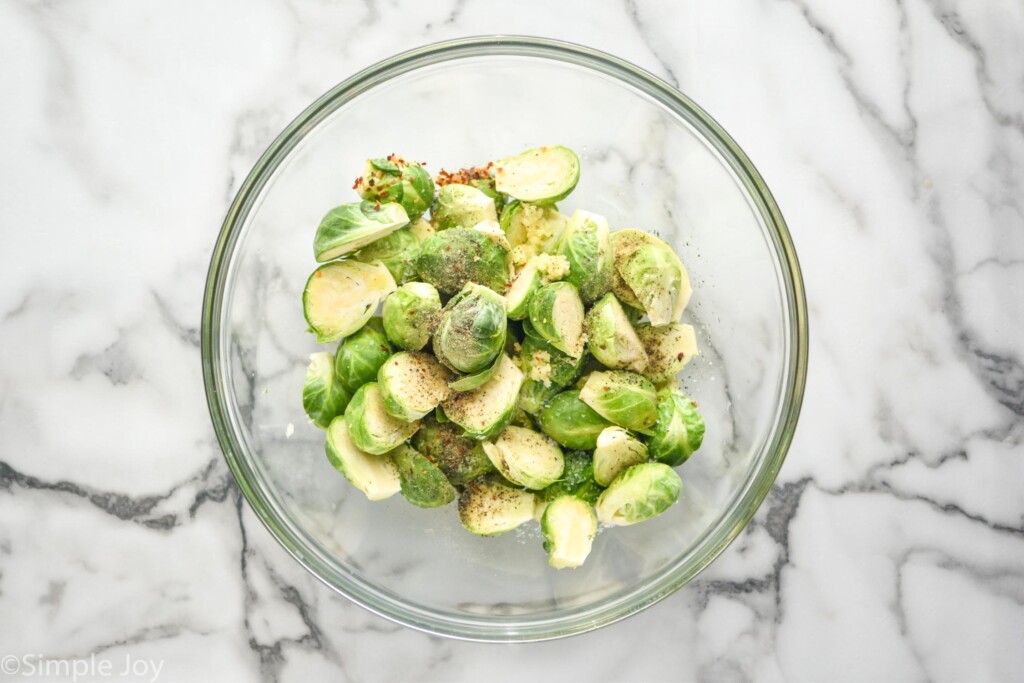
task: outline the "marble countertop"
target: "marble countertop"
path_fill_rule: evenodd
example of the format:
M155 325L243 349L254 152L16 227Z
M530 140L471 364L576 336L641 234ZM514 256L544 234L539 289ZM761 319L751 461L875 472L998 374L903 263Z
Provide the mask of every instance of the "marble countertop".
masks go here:
M291 1L52 3L11 0L0 4L0 126L4 162L0 174L0 616L0 679L214 681L565 680L649 681L1018 680L1024 667L1024 86L1024 5L1015 0L892 0L852 3L773 0L712 3L637 0L597 3L371 0L338 4ZM807 396L796 438L778 483L746 532L696 581L638 616L591 634L557 642L510 646L481 645L428 637L373 616L321 586L281 549L242 501L217 448L204 401L198 345L201 297L209 255L225 210L247 171L275 134L311 100L353 72L397 51L443 39L489 33L536 34L590 45L635 62L677 85L723 123L759 166L786 216L803 265L810 307L811 353Z

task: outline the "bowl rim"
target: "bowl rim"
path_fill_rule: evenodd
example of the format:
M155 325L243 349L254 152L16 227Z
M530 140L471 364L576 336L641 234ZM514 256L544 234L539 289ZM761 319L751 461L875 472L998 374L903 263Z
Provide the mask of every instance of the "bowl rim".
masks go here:
M763 178L736 142L712 117L672 85L625 60L588 47L555 39L506 35L488 35L436 42L397 54L364 69L336 85L303 110L271 143L242 183L226 215L214 247L205 284L201 328L202 371L208 408L219 445L234 479L252 510L282 547L309 572L333 590L366 609L389 620L427 633L479 642L522 642L547 640L583 633L617 622L660 601L693 579L721 554L748 523L772 487L791 444L803 400L808 362L808 322L805 292L799 262L785 220ZM704 128L698 131L732 169L770 232L776 254L784 257L778 266L787 295L789 330L788 386L782 387L783 402L769 440L766 457L728 512L709 535L696 562L684 566L679 560L644 585L612 601L604 600L559 616L513 622L474 617L450 617L397 601L359 579L335 575L343 586L326 579L324 561L289 528L289 523L272 513L275 506L263 490L231 430L226 399L220 391L222 373L217 362L224 289L231 261L226 260L256 199L268 179L296 144L338 107L390 78L433 64L473 57L497 55L538 57L581 66L625 82L687 120L695 119Z

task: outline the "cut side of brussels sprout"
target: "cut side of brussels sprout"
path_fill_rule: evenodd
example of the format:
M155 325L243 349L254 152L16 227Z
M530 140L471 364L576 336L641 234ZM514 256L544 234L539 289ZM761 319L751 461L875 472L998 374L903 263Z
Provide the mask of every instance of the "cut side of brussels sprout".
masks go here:
M542 431L564 447L583 450L595 449L598 436L611 423L581 400L579 390L567 390L551 398L537 415L539 425Z
M380 367L394 351L387 338L380 318L373 317L364 326L341 342L335 355L335 373L341 383L351 394L367 383L375 380Z
M695 401L673 390L663 390L659 393L658 418L649 435L648 444L650 455L657 460L673 467L683 464L701 446L705 432L705 424Z
M598 522L593 508L578 497L567 495L556 498L547 505L541 520L541 529L545 539L544 547L549 557L549 565L554 569L574 568L582 565L591 551L593 541L598 531Z
M555 282L539 288L531 297L528 308L530 324L535 332L554 347L574 358L579 358L583 353L585 342L583 335L584 308L577 289L568 282Z
M649 365L642 373L658 385L672 381L678 373L694 358L699 355L695 332L691 325L675 323L659 327L641 324L637 327L636 331L649 359Z
M595 481L602 486L607 486L621 473L633 465L648 462L648 447L621 427L608 427L599 435L593 457L593 469Z
M657 396L655 387L648 378L626 371L592 372L580 392L579 398L596 412L615 425L638 431L648 430L655 422L657 417Z
M556 253L568 260L569 272L565 279L577 287L583 300L589 303L597 300L611 289L614 267L614 257L607 220L603 217L586 211L577 210L573 214L556 248Z
M673 505L678 499L681 491L682 483L677 473L670 467L662 463L643 463L631 467L617 477L599 498L595 507L599 521L606 526L624 526L634 524L660 515Z
M380 239L401 228L409 223L409 217L404 209L397 203L379 204L363 201L339 206L331 210L322 220L315 235L313 247L316 260L321 263L333 260Z
M412 351L421 350L430 340L438 325L442 308L440 297L436 288L428 283L410 282L399 287L384 300L382 311L383 326L389 341L401 348Z
M490 380L474 391L463 393L455 393L442 404L445 414L450 420L463 428L469 437L482 440L495 437L510 423L515 414L516 402L524 377L522 373L507 355L502 354L497 370Z
M428 237L420 246L420 252L416 259L415 264L421 279L435 286L440 292L450 295L458 294L468 282L472 282L485 286L499 293L504 292L511 275L511 256L505 248L482 232L469 227L445 230Z
M506 485L488 478L472 481L463 488L458 500L459 517L463 527L472 533L483 536L493 536L512 530L533 518L535 499L534 493Z
M580 164L578 157L572 150L562 146L546 146L528 150L516 156L495 161L495 184L498 191L525 202L541 204L550 204L559 201L570 194L579 180Z
M419 422L409 422L392 416L386 411L384 401L377 383L372 382L362 386L355 394L346 409L344 416L350 437L357 448L370 454L381 455L392 450L412 436L419 427Z
M516 277L505 296L507 313L508 318L514 320L522 320L528 316L528 305L532 295L542 286L542 278L536 262L531 258Z
M459 184L446 184L438 190L435 203L432 209L432 219L439 231L455 228L470 228L484 221L498 221L495 201L482 191L469 185Z
M419 240L405 227L367 245L356 252L351 258L364 263L371 263L378 260L385 265L397 283L401 284L415 280L417 276L414 264L415 258L419 250Z
M687 272L678 257L667 244L655 236L639 230L620 230L612 235L615 269L622 283L616 292L625 303L644 310L655 327L678 321L690 299L692 291Z
M532 256L553 252L565 229L569 219L560 213L553 207L540 206L513 201L508 204L502 213L500 224L516 256L516 263L524 263Z
M532 490L544 489L562 476L564 467L562 450L548 437L530 429L509 425L494 442L483 442L483 450L500 473L511 482Z
M608 293L596 303L586 316L584 324L587 338L587 347L595 358L609 368L642 372L647 368L648 358L641 341L614 293Z
M443 364L455 371L463 373L477 373L491 366L504 350L507 332L507 321L504 298L486 287L469 282L460 293L449 301L442 311L437 329L433 337L433 349L436 356Z
M466 436L462 428L452 422L440 422L435 419L427 418L413 437L412 442L413 447L438 466L453 485L459 486L488 473L494 471L494 467L483 450L481 442Z
M327 457L333 466L356 488L361 491L372 501L385 499L401 491L400 475L393 459L385 455L371 455L360 450L352 440L345 419L339 416L332 421L327 431L326 444Z
M447 382L449 373L431 354L419 352L399 352L390 357L381 367L378 374L378 386L385 410L392 416L410 422L423 418L437 407L450 393Z
M360 329L372 316L381 300L397 288L394 278L385 266L378 262L367 264L356 261L342 261L325 264L316 269L308 279L303 294L303 304L306 321L320 343L330 342L350 335Z
M305 378L302 397L304 410L317 427L325 430L334 418L343 412L351 398L350 394L337 378L334 368L334 356L329 352L318 352L311 355Z
M439 467L413 448L403 444L390 453L398 469L402 494L408 502L418 507L427 508L446 506L456 498L456 491Z

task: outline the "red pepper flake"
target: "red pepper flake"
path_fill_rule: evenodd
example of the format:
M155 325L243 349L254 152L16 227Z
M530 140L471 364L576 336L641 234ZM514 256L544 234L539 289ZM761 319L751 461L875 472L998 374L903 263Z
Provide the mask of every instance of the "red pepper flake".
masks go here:
M677 360L684 360L682 359L686 356L685 355L683 352L679 352L677 355Z
M697 406L698 408L698 404L696 401L692 401L691 399L691 405L696 408Z
M316 277L318 278L322 277L322 272L319 270L317 270L316 273Z

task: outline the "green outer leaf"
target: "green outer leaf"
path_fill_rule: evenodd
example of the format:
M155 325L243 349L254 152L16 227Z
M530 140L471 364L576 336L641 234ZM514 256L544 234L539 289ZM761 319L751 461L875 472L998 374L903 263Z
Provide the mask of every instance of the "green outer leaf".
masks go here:
M501 362L501 353L495 359L491 366L473 374L463 376L450 382L448 386L452 391L461 392L466 392L471 391L481 386L491 379L497 370Z
M469 282L478 283L502 294L508 284L509 272L509 253L503 246L480 231L470 228L452 228L427 237L420 246L420 252L415 261L416 269L423 281L432 284L443 294L455 295Z
M334 370L334 356L329 352L324 351L311 354L303 389L302 399L304 410L317 427L326 429L335 416L343 413L351 398L351 393L347 391L338 379Z
M518 400L518 407L531 415L537 415L542 408L546 405L548 401L564 389L556 384L546 385L541 381L530 379L526 379L521 387Z
M598 499L596 509L599 520L607 526L624 526L640 522L660 515L673 505L678 499L681 491L682 483L677 473L670 467L662 463L643 463L631 467L617 477Z
M565 391L553 397L538 414L538 422L541 430L561 445L572 449L589 450L595 448L597 439L601 431L612 424L579 399L580 391L574 389Z
M341 342L335 356L335 373L339 381L346 390L353 393L365 384L376 379L379 369L394 351L385 335L380 318L374 317L358 331Z
M404 444L389 453L394 460L399 472L402 496L413 505L424 508L442 507L450 503L456 498L456 491L439 467L412 447Z
M541 286L532 296L529 303L529 320L534 332L557 349L575 357L582 354L582 324L584 316L583 304L575 287L568 282L560 281ZM573 318L558 315L557 301L567 297L574 309L570 314ZM579 324L578 331L576 327L577 319Z
M504 350L507 331L507 321L503 298L488 288L469 282L463 290L449 301L442 311L438 327L433 337L433 351L440 361L453 370L463 373L477 373L491 366Z
M659 391L658 416L647 441L651 457L673 467L683 464L701 446L705 432L705 423L694 401L680 393L670 390Z
M572 216L554 252L565 257L569 264L569 273L565 280L577 286L583 300L588 303L596 301L610 290L613 276L614 260L607 221L601 216L578 210Z
M409 224L409 216L399 204L389 203L377 205L372 202L362 201L342 205L334 208L325 215L317 229L313 244L315 257L318 262L326 262L357 250Z
M382 311L383 328L390 342L396 346L407 350L416 351L423 349L429 342L438 325L442 307L439 294L435 287L429 283L411 282L401 286L384 300Z
M386 266L398 285L416 280L417 275L414 262L419 252L419 242L408 228L402 228L363 247L351 257L355 260L366 263L380 261Z
M407 164L401 173L401 183L402 191L401 204L412 221L421 216L430 208L434 201L435 188L431 176L419 164Z
M645 377L626 371L592 372L580 393L581 400L606 419L619 426L638 431L644 431L653 426L657 418L657 394L654 385Z
M481 442L466 436L462 428L451 422L443 422L427 417L412 439L412 445L429 460L437 465L453 485L459 486L490 472L494 471L494 466L482 449Z

